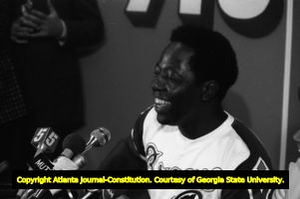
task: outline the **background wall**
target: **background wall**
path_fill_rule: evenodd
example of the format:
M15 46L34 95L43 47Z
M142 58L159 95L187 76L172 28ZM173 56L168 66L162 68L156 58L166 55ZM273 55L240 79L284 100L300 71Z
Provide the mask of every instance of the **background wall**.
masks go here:
M300 59L299 55L300 49L300 39L298 35L300 34L300 1L294 1L293 34L292 43L291 78L289 109L289 117L287 143L286 159L286 163L289 163L290 161L294 161L299 157L299 153L297 150L297 145L293 137L296 132L300 129L300 120L299 122L300 114L300 105L299 101L300 97L300 80L299 76L300 72ZM286 164L286 168L288 168L287 166Z
M112 132L112 141L102 149L96 149L89 153L89 164L86 168L95 168L103 159L108 152L119 139L128 135L138 114L151 104L153 100L151 96L150 83L153 68L163 48L168 42L170 31L181 23L177 13L178 7L178 1L172 0L166 0L157 24L155 28L139 28L132 25L124 13L124 9L127 2L123 0L98 0L100 9L104 20L106 32L106 42L96 53L82 59L82 72L84 84L86 111L86 126L80 131L87 137L93 129L99 126L107 127ZM259 38L248 38L237 33L228 26L220 15L219 8L215 7L214 28L224 34L231 42L238 56L240 72L238 81L226 98L225 107L234 115L242 120L253 129L265 145L271 156L274 166L278 169L280 142L283 71L284 60L285 24L285 11L278 27L269 35Z

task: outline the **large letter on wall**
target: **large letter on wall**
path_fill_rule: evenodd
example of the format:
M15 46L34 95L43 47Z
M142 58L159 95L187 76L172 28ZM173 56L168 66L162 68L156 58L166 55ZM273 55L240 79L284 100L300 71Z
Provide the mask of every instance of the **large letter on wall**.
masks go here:
M128 1L127 5L125 9L125 13L128 17L132 24L136 26L150 27L154 27L156 24L158 20L164 1L165 0L128 0Z
M214 15L214 4L215 0L180 0L179 3L178 13L181 19L184 24L191 24L200 26L204 26L210 29L214 28L213 27Z
M249 37L261 37L267 35L275 29L279 23L282 16L283 10L283 0L218 0L221 12L224 19L231 28L239 33Z

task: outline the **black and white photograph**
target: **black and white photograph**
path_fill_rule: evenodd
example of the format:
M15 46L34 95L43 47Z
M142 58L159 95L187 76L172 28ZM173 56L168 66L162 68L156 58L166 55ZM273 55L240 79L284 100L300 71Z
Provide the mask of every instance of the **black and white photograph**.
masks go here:
M300 199L300 55L300 0L0 0L0 199L168 199ZM138 186L129 188L121 184L117 188L98 185L91 187L79 186L68 188L61 186L47 188L29 187L35 180L19 176L36 172L46 174L52 171L65 171L85 175L102 175L101 171L118 176L120 171L126 173L159 171L166 173L178 171L187 176L189 171L209 173L226 171L243 172L270 172L275 175L285 172L286 178L260 176L252 182L247 179L247 183L271 183L274 178L277 183L286 183L285 187L266 186L246 187L240 180L241 187L207 188L193 186L189 187L171 188L160 184L187 183L187 178L161 178L153 178L158 187Z

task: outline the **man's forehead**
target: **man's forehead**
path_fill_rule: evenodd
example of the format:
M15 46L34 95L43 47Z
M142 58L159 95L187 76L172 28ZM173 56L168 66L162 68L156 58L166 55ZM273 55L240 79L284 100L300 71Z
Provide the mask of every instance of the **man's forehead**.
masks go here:
M179 60L189 58L194 52L192 49L182 43L178 42L171 42L171 43L167 45L167 46L164 50L162 54L162 60L164 60L165 61L171 59L169 58L173 58L175 60Z
M165 49L166 53L168 51L177 51L175 52L180 51L193 52L192 48L191 48L187 45L181 42L172 42L170 43L169 43Z

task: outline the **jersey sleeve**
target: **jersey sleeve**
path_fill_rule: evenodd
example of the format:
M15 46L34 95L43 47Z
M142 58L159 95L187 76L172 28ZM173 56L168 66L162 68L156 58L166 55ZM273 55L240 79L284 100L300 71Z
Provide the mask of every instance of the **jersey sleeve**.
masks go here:
M249 157L244 161L239 164L236 170L273 170L271 160L265 148L261 142L258 137L256 137L254 133L246 127L245 127L243 123L237 120L236 119L232 126L245 143L249 149L250 153ZM268 199L272 198L273 190L269 189L246 189L240 190L237 189L233 190L222 190L221 198L224 199L230 198L253 199Z
M272 194L273 190L261 189L263 190L253 189L223 189L221 193L221 199L233 199L237 198L240 199L272 199Z

